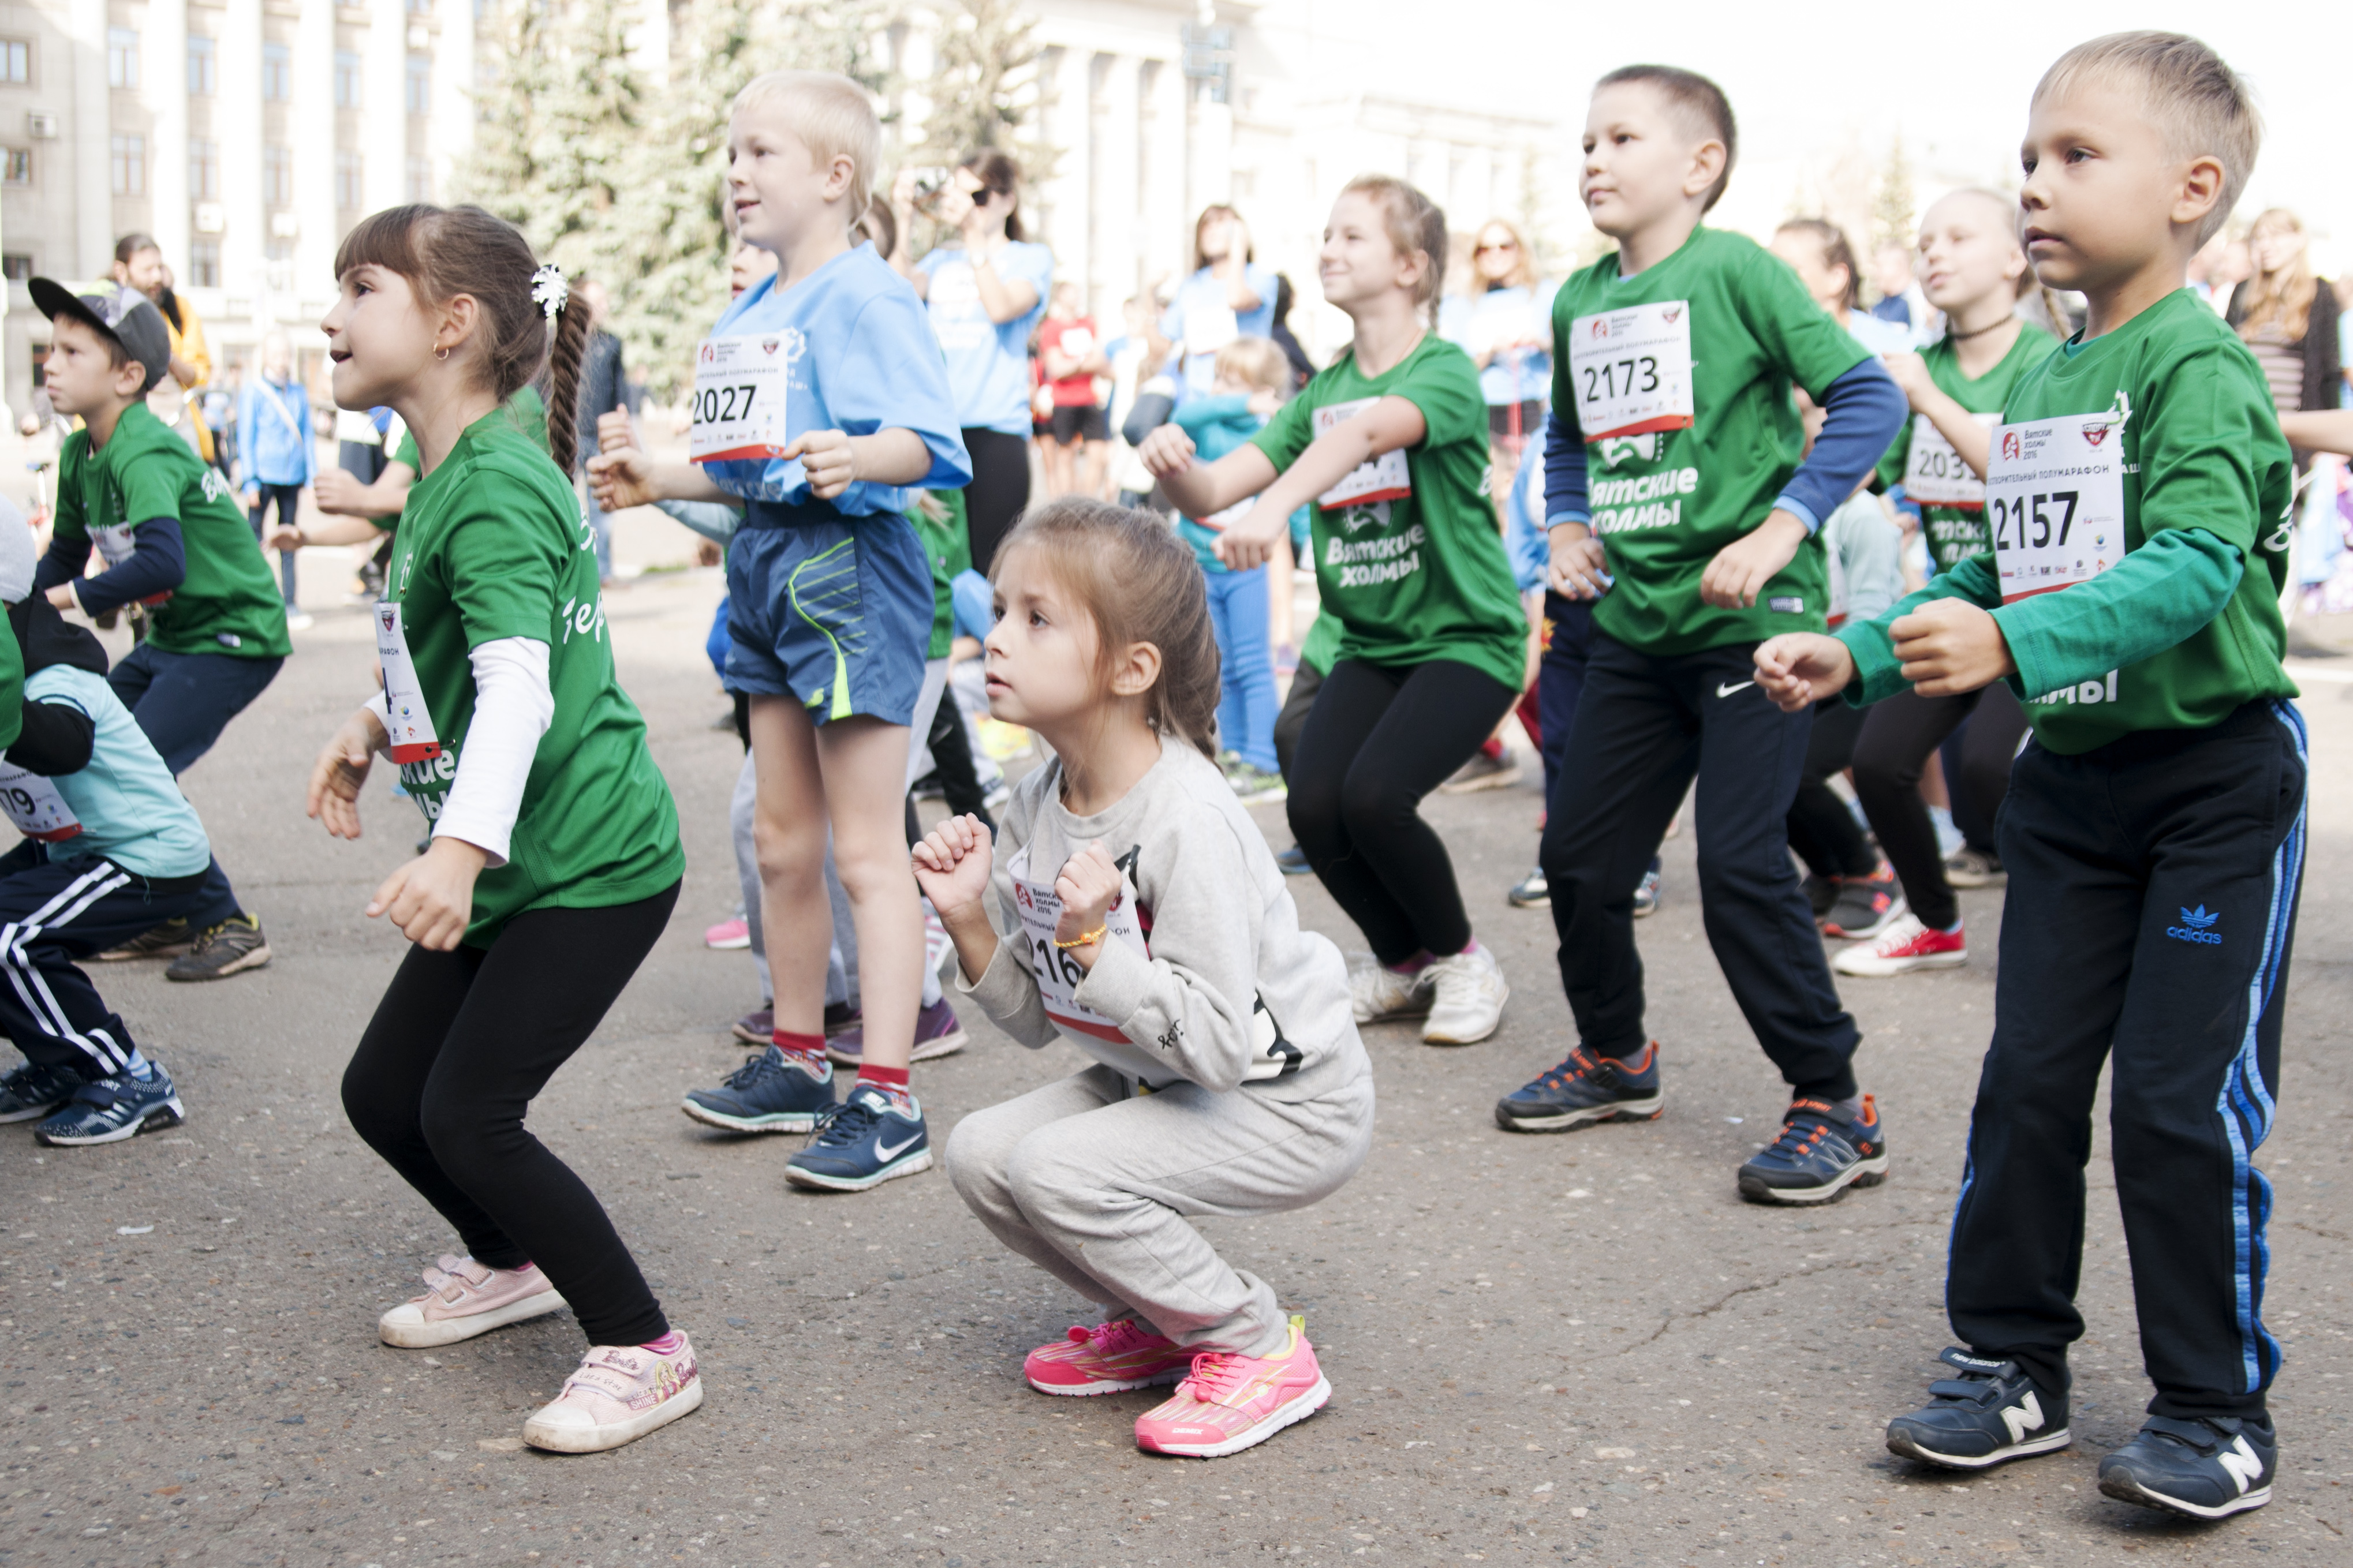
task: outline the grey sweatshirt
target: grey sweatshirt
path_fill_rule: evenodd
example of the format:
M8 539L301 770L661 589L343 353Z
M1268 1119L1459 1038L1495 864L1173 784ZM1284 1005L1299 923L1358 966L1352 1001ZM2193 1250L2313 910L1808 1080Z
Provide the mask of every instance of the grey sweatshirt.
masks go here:
M1222 1092L1249 1081L1253 1091L1289 1102L1312 1100L1369 1081L1371 1068L1354 1022L1344 957L1325 937L1301 930L1296 909L1266 842L1216 766L1189 744L1166 742L1155 767L1117 804L1094 816L1074 816L1061 805L1059 759L1035 771L1016 788L994 847L992 921L1001 941L986 974L958 982L1012 1037L1036 1049L1061 1037L1113 1069L1154 1089L1186 1080ZM1148 952L1113 935L1069 994L1084 1014L1104 1021L1092 1027L1057 1024L1042 997L1033 966L1057 956L1023 926L1013 869L1022 862L1035 903L1070 857L1098 840L1126 870L1137 895L1133 917Z

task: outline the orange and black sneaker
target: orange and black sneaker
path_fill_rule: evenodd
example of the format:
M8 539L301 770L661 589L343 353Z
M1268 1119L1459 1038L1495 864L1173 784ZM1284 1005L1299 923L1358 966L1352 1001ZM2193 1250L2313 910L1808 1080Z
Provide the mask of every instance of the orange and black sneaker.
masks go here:
M1623 1060L1592 1055L1580 1047L1553 1068L1497 1102L1495 1113L1498 1125L1507 1131L1528 1132L1567 1131L1586 1124L1614 1120L1651 1120L1660 1116L1663 1099L1658 1066L1658 1041L1647 1043L1636 1058Z
M1740 1166L1737 1184L1742 1196L1751 1202L1807 1205L1834 1201L1850 1186L1873 1186L1884 1181L1890 1160L1873 1096L1863 1095L1857 1112L1851 1119L1827 1100L1803 1097L1791 1104L1777 1141Z

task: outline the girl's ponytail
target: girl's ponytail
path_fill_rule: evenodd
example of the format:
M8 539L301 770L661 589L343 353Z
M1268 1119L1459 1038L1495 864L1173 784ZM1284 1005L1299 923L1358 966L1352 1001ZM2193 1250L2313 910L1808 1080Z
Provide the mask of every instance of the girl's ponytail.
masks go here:
M581 379L586 344L594 324L589 306L576 297L575 287L583 279L565 280L554 267L543 268L534 280L534 299L540 301L554 328L550 354L550 389L547 404L547 446L550 455L569 478L574 473L578 447L578 416Z

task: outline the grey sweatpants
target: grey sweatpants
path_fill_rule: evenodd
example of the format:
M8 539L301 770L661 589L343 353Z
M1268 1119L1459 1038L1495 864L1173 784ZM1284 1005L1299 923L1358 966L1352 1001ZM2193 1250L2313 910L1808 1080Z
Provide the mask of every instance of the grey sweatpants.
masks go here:
M965 1118L955 1127L944 1152L949 1177L974 1213L1004 1244L1105 1308L1108 1320L1133 1314L1180 1345L1271 1356L1287 1343L1288 1323L1271 1284L1226 1264L1186 1216L1262 1215L1305 1207L1334 1192L1356 1173L1370 1146L1375 1093L1368 1075L1333 1095L1303 1103L1277 1102L1249 1088L1219 1093L1187 1083L1130 1099L1120 1076L1100 1065Z
M756 776L753 757L747 750L731 800L730 816L733 843L754 960L764 1000L774 1000L774 986L766 956L754 830ZM859 1003L858 955L855 931L847 898L835 868L829 834L823 870L833 923L833 942L828 953L825 1002L827 1006ZM924 684L916 704L912 734L926 736L947 680L948 661L942 659L926 662ZM932 767L927 746L919 740L911 745L907 787ZM926 965L920 1004L928 1009L938 1002L942 994L938 974Z

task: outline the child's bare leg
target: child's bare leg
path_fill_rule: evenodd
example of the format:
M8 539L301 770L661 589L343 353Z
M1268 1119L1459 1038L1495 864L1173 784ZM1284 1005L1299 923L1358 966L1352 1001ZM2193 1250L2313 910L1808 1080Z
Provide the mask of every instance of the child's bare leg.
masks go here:
M749 724L756 783L754 835L760 876L763 931L772 977L776 1026L784 1033L822 1035L826 965L833 928L822 872L826 839L826 800L815 727L802 704L791 698L754 696L749 705Z
M1270 645L1273 647L1297 647L1293 632L1293 555L1291 539L1287 533L1275 542L1269 564L1268 595Z
M864 1023L862 1061L874 1067L904 1069L909 1064L922 985L923 939L922 917L905 837L903 808L910 730L866 715L831 721L816 731L816 755L823 774L826 811L831 820L836 868L850 906L860 953L860 1004Z

